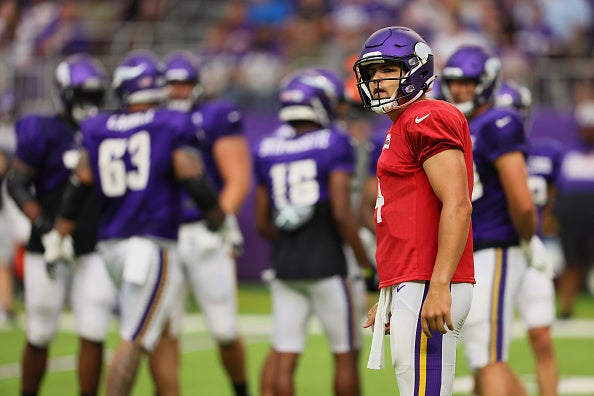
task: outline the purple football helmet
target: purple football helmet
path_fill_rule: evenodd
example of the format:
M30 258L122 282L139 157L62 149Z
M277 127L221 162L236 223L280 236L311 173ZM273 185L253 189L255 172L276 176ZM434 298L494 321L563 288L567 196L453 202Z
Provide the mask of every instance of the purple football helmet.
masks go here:
M358 90L364 106L380 114L387 113L395 109L404 108L419 98L425 93L436 76L434 74L434 60L432 50L422 37L414 31L408 28L399 26L392 26L378 30L370 36L364 44L358 60L354 64L354 70L357 81ZM402 71L400 77L385 79L373 79L369 70L370 65L387 63L392 62L398 64ZM383 98L379 99L373 98L373 92L382 80L399 80L399 87L390 98Z
M528 88L513 81L510 80L502 82L496 93L495 102L495 106L500 107L512 107L519 111L522 116L526 119L529 117L532 103L532 96L530 91Z
M280 102L279 118L284 122L306 120L315 122L324 127L329 126L336 114L339 102L344 98L344 90L339 78L329 70L312 68L298 71L284 78L282 82L279 96Z
M135 50L131 52L120 61L114 71L112 85L121 104L126 105L144 103L161 103L165 98L165 81L162 66L159 60L152 52L144 50Z
M107 83L107 77L104 66L95 58L87 54L76 54L70 56L58 64L55 71L55 81L62 103L67 114L74 122L79 123L88 116L96 114L103 105L104 101Z
M427 97L432 99L443 100L444 98L443 93L441 87L442 83L441 83L440 79L436 78L433 82L431 86L431 90L427 92Z
M468 117L480 106L486 103L494 101L494 96L498 86L501 72L501 63L499 59L484 47L477 45L464 45L460 47L450 56L445 65L442 74L442 91L444 96L447 101L452 103L461 110L464 115ZM450 91L449 85L452 80L471 80L477 83L473 100L459 103L455 103Z
M195 85L189 96L185 99L170 98L168 101L168 107L184 111L189 111L199 98L203 90L199 84L200 80L198 60L190 51L179 51L169 55L166 59L164 72L165 76L166 84L185 83Z

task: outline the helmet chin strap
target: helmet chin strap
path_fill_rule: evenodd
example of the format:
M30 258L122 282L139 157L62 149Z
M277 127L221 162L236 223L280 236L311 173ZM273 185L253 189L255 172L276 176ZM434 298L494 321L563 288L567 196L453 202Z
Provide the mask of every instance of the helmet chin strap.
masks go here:
M407 101L401 105L397 104L396 95L397 91L396 90L390 98L389 98L387 103L381 104L382 99L376 99L372 100L372 104L371 108L375 113L380 114L386 114L396 109L402 109L408 106L414 102L424 94L424 90L421 90L412 98Z

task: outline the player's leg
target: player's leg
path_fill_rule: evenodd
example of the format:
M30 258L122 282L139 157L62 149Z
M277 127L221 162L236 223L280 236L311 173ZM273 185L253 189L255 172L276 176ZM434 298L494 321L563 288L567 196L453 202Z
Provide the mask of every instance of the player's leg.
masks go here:
M11 261L14 248L12 236L14 232L10 229L11 225L6 217L4 210L0 210L0 235L3 235L0 239L0 326L4 323L13 325L15 320L14 311L14 288Z
M78 376L81 395L92 395L97 394L103 366L103 349L113 308L116 303L116 290L108 274L101 256L97 252L78 257L74 269L70 299L76 321L77 331L80 338L78 362Z
M507 395L526 395L525 390L518 378L507 363L513 318L519 285L525 272L526 266L525 258L518 247L485 249L475 252L475 276L476 282L470 311L463 329L463 338L468 365L474 371L478 390L482 396Z
M69 269L63 265L56 267L55 275L53 279L48 276L42 254L25 252L25 276L24 280L25 304L27 319L27 340L22 359L21 390L22 394L37 394L46 370L48 355L48 346L54 338L57 331L60 316L65 298L69 273Z
M159 396L167 394L168 390L179 387L179 366L181 361L179 343L179 333L172 330L171 320L167 325L165 330L152 352L149 355L149 366L155 386L155 394Z
M594 244L594 230L582 228L574 230L570 230L566 229L560 233L560 237L563 249L566 264L558 279L558 288L561 305L560 317L565 319L572 318L576 298L584 284L588 268L590 264L594 259L592 249L592 244Z
M420 313L425 296L429 286L428 282L404 282L393 288L391 304L390 333L390 340L392 363L395 370L400 396L410 396L419 394L452 395L456 361L456 347L461 330L467 316L473 296L473 285L466 283L452 284L451 289L452 300L451 313L454 329L444 334L433 332L431 338L427 338L422 331L420 320Z
M231 382L236 396L248 395L247 384L245 348L240 334L237 310L237 285L235 265L231 247L223 244L214 249L202 249L201 244L205 238L199 237L209 232L202 223L195 223L183 226L180 230L180 252L192 291L199 305L204 316L207 328L217 343L221 362ZM188 233L194 233L193 244L184 243L189 239Z
M291 395L295 394L294 375L299 357L304 350L307 336L307 324L311 314L309 298L307 296L307 287L310 282L290 282L274 279L271 283L271 294L273 321L273 334L272 339L273 343L275 367L274 374L274 395L278 396Z
M338 276L333 277L315 281L310 287L311 304L317 317L320 319L333 354L335 363L334 388L336 395L355 396L360 394L360 383L357 360L357 353L360 349L362 337L360 318L355 313L355 306L350 282Z
M536 361L536 375L540 396L557 396L557 390L559 373L550 330L555 317L555 293L553 281L550 276L529 267L525 273L518 295L518 310L528 330L529 341Z
M152 352L148 355L149 367L155 386L155 395L159 395L166 394L167 390L179 384L179 371L181 359L180 342L180 338L182 327L183 317L185 313L187 292L186 285L182 284L180 288L179 295L174 304L174 307L171 309L166 331L163 333Z
M100 244L100 247L112 278L119 289L121 314L120 327L120 342L109 366L107 374L106 389L108 395L128 395L135 381L139 363L143 352L151 353L166 330L166 326L183 282L174 246L158 244L151 240L143 238L132 238L121 242ZM179 383L169 389L161 396L180 395Z
M277 355L275 349L271 348L265 360L261 370L260 379L260 396L275 396L274 389L275 383L277 362L276 361Z

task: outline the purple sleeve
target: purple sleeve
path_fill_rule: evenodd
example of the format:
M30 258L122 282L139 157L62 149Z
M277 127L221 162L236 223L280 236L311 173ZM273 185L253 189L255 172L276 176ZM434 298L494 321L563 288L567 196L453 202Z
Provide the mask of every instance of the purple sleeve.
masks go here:
M29 166L36 169L40 167L40 162L44 157L43 153L47 145L43 135L40 131L41 126L38 117L32 116L26 116L16 121L15 128L17 139L16 157Z

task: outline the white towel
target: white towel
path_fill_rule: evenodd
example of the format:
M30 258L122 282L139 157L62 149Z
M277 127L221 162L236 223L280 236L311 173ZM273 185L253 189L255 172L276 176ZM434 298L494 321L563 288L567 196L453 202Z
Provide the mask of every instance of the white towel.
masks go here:
M158 248L156 244L149 239L141 237L131 237L128 241L123 273L123 277L124 281L140 286L144 285L148 278L149 273L158 256Z
M385 367L384 345L385 337L384 330L386 325L390 319L389 314L391 310L391 303L394 286L381 289L376 313L375 317L374 328L367 368L377 370Z

